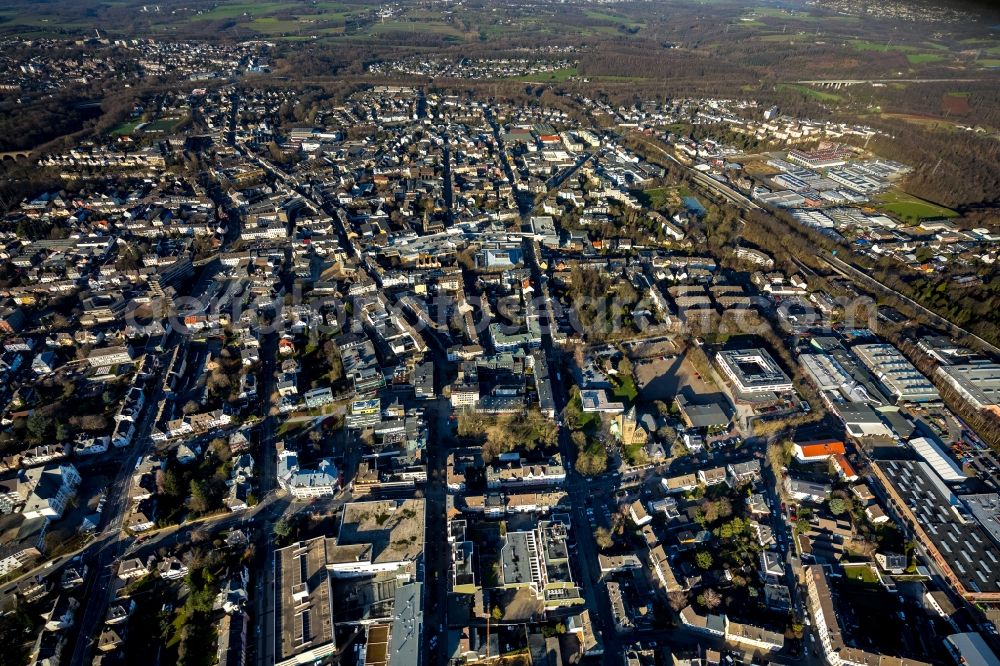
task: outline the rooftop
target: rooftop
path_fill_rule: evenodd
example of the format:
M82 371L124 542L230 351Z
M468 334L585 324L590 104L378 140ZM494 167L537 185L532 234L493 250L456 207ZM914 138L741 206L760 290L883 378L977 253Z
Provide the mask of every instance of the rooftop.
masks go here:
M338 538L338 546L371 544L373 564L413 560L419 557L423 549L425 506L423 499L407 499L358 502L346 503Z

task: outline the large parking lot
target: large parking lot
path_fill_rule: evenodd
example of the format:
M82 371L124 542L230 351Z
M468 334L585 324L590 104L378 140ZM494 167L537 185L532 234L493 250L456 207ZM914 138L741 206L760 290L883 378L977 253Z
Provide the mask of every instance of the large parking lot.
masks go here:
M636 384L641 398L648 401L658 400L671 401L679 393L686 388L689 395L696 396L706 396L719 391L710 378L703 377L684 356L663 356L645 360L634 361Z

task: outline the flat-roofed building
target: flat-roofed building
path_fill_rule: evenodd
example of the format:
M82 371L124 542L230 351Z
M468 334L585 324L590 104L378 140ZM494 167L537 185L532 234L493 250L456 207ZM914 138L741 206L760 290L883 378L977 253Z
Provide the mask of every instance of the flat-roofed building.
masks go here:
M420 666L423 649L423 606L422 583L412 582L395 588L393 619L390 630L388 661L389 666Z
M729 424L730 418L720 403L716 402L709 402L705 404L691 404L682 394L678 394L675 399L675 403L685 424L690 428L709 428L722 427Z
M339 533L335 543L328 546L328 555L331 573L335 576L356 576L411 568L423 551L425 508L423 499L351 502L345 505Z
M1000 364L991 362L960 365L940 366L936 371L937 376L958 393L964 400L977 409L990 411L1000 416Z
M699 478L695 473L681 475L661 478L661 484L667 493L679 493L693 490L699 486Z
M325 537L317 537L278 550L275 557L274 578L276 582L274 619L275 625L275 663L279 666L308 663L321 660L335 652L334 629Z
M960 483L968 477L953 459L949 457L937 442L930 438L925 437L913 438L908 443L922 459L927 462L937 475L946 482L953 483Z
M792 382L767 351L759 348L742 350L721 350L716 356L716 362L723 374L736 390L744 394L765 393L770 392L779 393L792 391Z
M886 493L888 507L906 522L956 593L973 602L1000 602L1000 550L985 529L963 505L927 462L913 460L878 460L870 468Z
M921 403L938 401L940 397L937 390L930 381L913 366L900 351L891 345L883 343L855 345L851 350L899 402Z
M1000 663L1000 659L989 646L980 634L973 632L952 634L945 639L945 646L957 663L966 666L993 666Z
M500 584L506 588L529 588L543 604L546 610L584 604L585 600L580 589L573 580L569 560L566 526L560 522L540 521L535 530L509 532L504 535L500 561Z

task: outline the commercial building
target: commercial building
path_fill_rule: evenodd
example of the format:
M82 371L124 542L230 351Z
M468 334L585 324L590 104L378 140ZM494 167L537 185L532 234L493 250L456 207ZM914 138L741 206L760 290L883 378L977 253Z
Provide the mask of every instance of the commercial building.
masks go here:
M311 663L333 654L336 650L332 612L330 578L327 566L326 537L317 537L308 541L300 542L276 551L273 577L276 582L274 619L275 661L277 666Z
M389 647L386 663L390 666L420 666L423 647L423 606L422 583L412 582L396 588L394 601L393 620L390 628Z
M921 403L938 401L940 397L936 388L892 345L882 343L857 345L852 347L852 351L899 402Z
M675 403L686 426L690 428L709 428L722 427L728 425L730 418L719 402L712 402L705 404L691 404L682 394L678 394L675 399Z
M114 346L94 350L88 355L87 360L91 367L103 367L112 365L132 363L134 360L134 354L131 348L127 346Z
M889 507L906 522L956 593L973 602L1000 602L1000 550L985 529L974 519L928 463L922 461L902 460L880 460L871 465L872 471L886 492Z
M911 439L908 443L917 453L933 470L944 482L957 483L964 481L967 477L954 460L949 457L934 440L924 437Z
M501 551L500 582L504 588L530 588L548 610L585 603L582 593L573 580L570 568L566 526L560 522L540 521L536 530L509 532L504 536Z
M822 460L826 460L834 456L840 455L844 455L846 451L844 443L836 440L824 440L820 441L797 443L793 444L794 456L801 462L812 462Z
M340 529L335 542L328 545L328 559L331 572L335 577L347 577L399 570L414 574L413 565L423 551L425 510L423 499L352 502L345 505Z
M958 664L965 666L990 666L1000 663L1000 658L988 645L980 634L971 632L950 635L945 640L945 645L949 652Z
M992 411L1000 417L1000 364L991 362L962 365L939 366L936 372L937 376L953 389L966 401L976 409Z
M339 473L331 460L325 459L318 461L315 469L300 468L297 453L288 450L279 452L277 470L278 482L280 487L297 499L309 499L333 496L340 487Z
M716 356L716 362L723 374L738 392L745 394L751 394L771 392L776 393L788 392L792 390L792 382L767 351L762 348L743 350L727 350L719 352Z

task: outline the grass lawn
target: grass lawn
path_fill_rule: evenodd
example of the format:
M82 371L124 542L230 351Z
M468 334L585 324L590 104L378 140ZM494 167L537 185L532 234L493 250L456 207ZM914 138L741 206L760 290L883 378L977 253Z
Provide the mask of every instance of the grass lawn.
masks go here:
M843 567L844 574L846 578L854 582L862 583L872 585L877 584L879 581L877 576L868 564L850 565L846 563Z
M1000 67L1000 59L984 59L982 58L976 61L977 64L982 67L988 67L993 68Z
M894 45L888 42L884 44L880 42L874 42L866 40L853 40L849 43L858 51L870 51L882 53L887 53L891 51L907 52L916 51L916 47L904 45Z
M877 197L876 202L877 207L884 211L894 214L906 220L914 221L957 217L957 213L952 210L918 198L897 190L892 190Z
M935 53L918 53L916 54L908 54L907 58L910 63L915 65L939 62L943 60L945 56Z
M138 125L142 122L138 120L131 122L124 122L111 130L110 134L114 136L128 136L134 133Z
M634 379L630 376L627 376L621 383L617 385L613 392L617 398L630 404L634 401L638 394L638 391L635 385Z
M144 125L143 124L142 131L146 133L168 133L173 131L184 119L175 117L165 117Z
M791 84L779 84L777 87L778 90L786 90L795 91L819 101L834 102L838 102L842 100L841 96L836 94L815 90L805 85Z
M623 456L630 465L637 465L644 464L649 461L642 444L634 444L623 447Z

